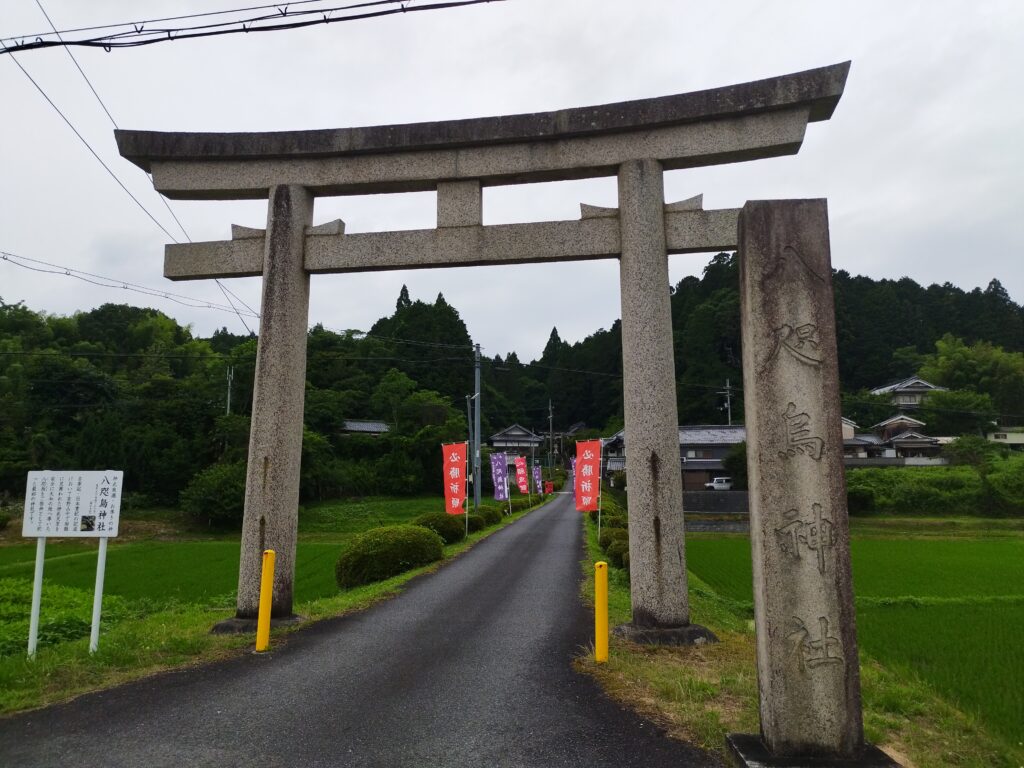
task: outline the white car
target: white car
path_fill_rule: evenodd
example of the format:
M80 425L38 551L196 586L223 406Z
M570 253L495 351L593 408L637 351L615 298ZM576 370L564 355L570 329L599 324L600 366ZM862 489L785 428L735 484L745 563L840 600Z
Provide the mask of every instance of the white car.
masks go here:
M720 490L727 491L732 489L732 482L731 477L715 477L712 482L705 483L704 487L708 490Z

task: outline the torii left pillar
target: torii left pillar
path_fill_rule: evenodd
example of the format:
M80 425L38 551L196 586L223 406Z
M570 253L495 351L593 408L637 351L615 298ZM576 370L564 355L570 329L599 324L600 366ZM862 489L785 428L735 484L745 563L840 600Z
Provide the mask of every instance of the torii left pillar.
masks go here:
M236 619L249 620L257 618L262 552L266 549L276 550L276 565L271 616L277 619L292 616L304 401L309 294L309 275L304 268L305 229L312 223L313 196L302 186L281 185L270 188L264 252L262 299L247 471Z

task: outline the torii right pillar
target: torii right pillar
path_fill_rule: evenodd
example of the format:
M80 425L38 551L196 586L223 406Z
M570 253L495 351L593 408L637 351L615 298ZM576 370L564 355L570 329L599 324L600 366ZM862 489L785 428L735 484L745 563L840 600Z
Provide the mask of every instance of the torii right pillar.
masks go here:
M740 213L738 235L745 412L761 736L733 734L726 739L730 756L739 766L896 766L883 752L864 743L843 457L836 337L826 200L748 201Z

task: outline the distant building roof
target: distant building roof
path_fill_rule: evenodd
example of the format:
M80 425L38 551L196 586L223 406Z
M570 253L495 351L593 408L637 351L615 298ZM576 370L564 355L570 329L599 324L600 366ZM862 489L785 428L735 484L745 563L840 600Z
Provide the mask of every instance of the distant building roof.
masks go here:
M893 443L924 442L931 444L938 444L938 440L936 438L932 438L912 430L908 430L891 438L889 442Z
M743 441L747 438L744 425L679 425L678 430L680 445L732 445ZM602 443L605 447L610 444L624 443L624 430L621 430L608 438L602 438Z
M880 438L874 435L859 434L852 438L847 438L843 440L843 444L850 447L857 446L877 446L883 444Z
M510 441L514 440L541 443L543 439L532 431L518 424L514 424L490 436L490 441Z
M842 422L855 428L859 426L859 425L852 421L852 420L845 417L841 417Z
M921 378L915 376L871 390L871 394L876 395L886 394L898 392L916 392L939 391L945 391L947 388L932 384Z
M872 429L883 428L893 424L904 423L922 427L926 425L926 423L903 414L898 414L873 426Z
M679 441L681 445L731 445L743 442L746 438L745 425L687 425L679 427Z
M346 419L342 423L342 427L343 431L358 433L383 434L390 431L390 425L382 421Z

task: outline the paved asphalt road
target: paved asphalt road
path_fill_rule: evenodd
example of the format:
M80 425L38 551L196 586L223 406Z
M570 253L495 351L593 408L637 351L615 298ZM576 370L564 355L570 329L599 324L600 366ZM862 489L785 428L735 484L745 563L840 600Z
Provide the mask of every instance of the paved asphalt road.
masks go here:
M382 768L450 766L608 767L643 766L647 768L717 765L709 756L663 737L657 729L605 698L592 680L571 670L571 659L590 638L592 616L579 602L579 562L583 555L581 527L568 495L564 495L485 540L432 575L416 579L400 596L361 613L323 622L294 635L275 652L158 676L53 707L0 720L0 766L187 768L202 766L373 766Z

